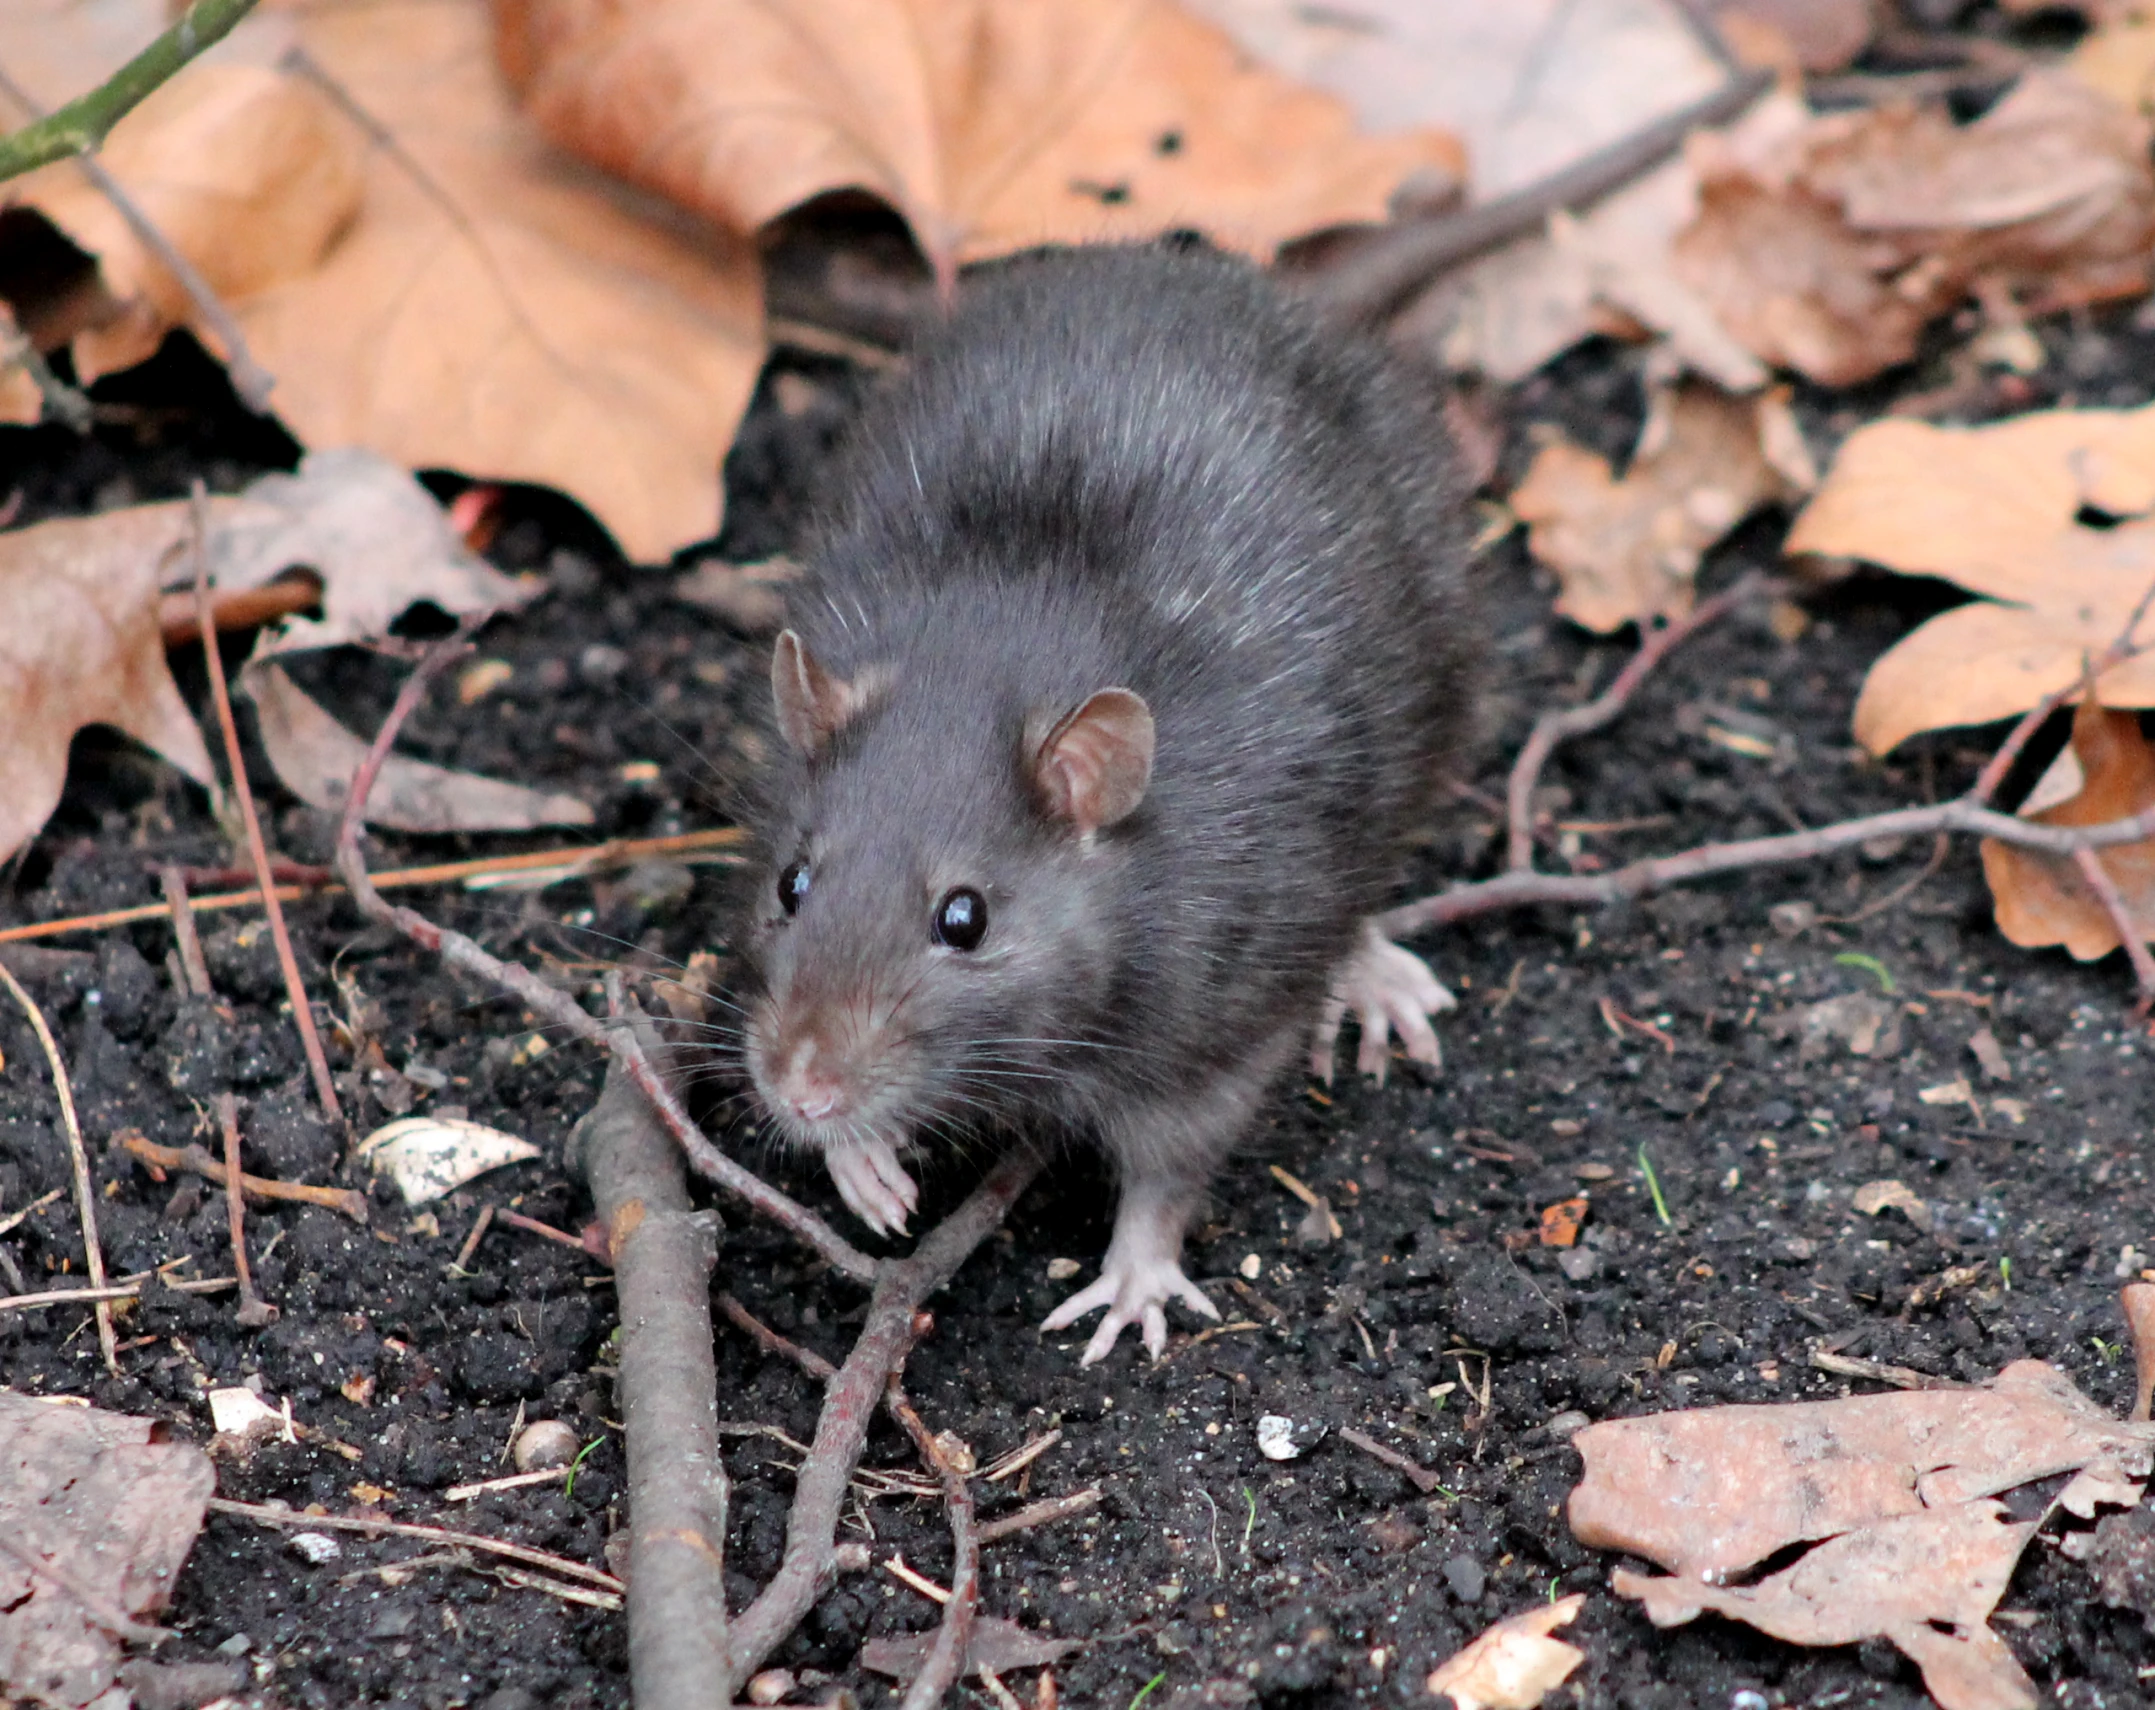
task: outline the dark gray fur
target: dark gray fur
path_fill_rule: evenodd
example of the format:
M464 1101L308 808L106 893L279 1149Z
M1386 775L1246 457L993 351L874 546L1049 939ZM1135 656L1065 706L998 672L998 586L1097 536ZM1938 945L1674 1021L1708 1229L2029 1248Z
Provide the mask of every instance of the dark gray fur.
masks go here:
M1321 326L1248 266L1205 249L1098 248L1040 252L970 276L950 324L927 343L854 431L789 609L808 650L840 678L887 671L891 685L817 763L779 759L758 829L762 875L745 944L765 987L813 1003L897 1008L906 1042L888 1068L906 1130L1038 1129L1042 1119L1102 1137L1126 1169L1207 1176L1219 1158L1130 1154L1220 1149L1212 1123L1172 1121L1177 1102L1265 1081L1306 1033L1360 919L1384 905L1466 739L1482 647L1468 599L1462 511L1432 385L1403 376L1378 349ZM1033 805L1023 773L1024 736L1114 684L1142 694L1157 722L1155 770L1144 804L1086 854ZM989 941L973 955L931 954L930 911L945 888L964 882L989 898ZM807 855L814 889L795 919L775 906L775 873ZM1157 1113L1135 1133L1121 1115L1136 1104Z

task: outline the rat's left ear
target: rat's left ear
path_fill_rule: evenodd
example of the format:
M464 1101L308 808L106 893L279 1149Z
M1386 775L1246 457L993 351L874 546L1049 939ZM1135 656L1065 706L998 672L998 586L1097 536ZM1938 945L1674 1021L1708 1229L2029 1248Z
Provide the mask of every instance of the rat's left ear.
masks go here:
M887 684L887 676L871 668L849 680L836 677L810 653L795 631L788 629L780 633L774 649L771 674L778 722L788 744L810 761L817 759L831 738L858 717Z
M1030 771L1041 801L1049 813L1085 835L1122 820L1139 806L1149 785L1155 742L1154 720L1144 699L1129 689L1117 687L1099 690L1054 726L1033 752Z

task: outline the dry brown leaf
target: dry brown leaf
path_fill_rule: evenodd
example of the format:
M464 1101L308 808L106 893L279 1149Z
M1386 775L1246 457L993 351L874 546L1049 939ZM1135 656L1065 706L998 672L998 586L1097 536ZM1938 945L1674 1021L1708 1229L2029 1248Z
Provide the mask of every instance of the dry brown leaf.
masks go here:
M1449 1695L1457 1710L1533 1710L1584 1661L1584 1651L1550 1636L1556 1628L1570 1624L1584 1604L1585 1594L1576 1593L1554 1602L1531 1607L1493 1624L1428 1675L1425 1688L1431 1696Z
M1619 480L1605 458L1564 440L1545 445L1509 501L1515 514L1530 526L1529 549L1557 572L1563 587L1555 609L1598 633L1685 614L1693 604L1695 575L1703 552L1758 508L1799 495L1806 474L1801 438L1788 419L1785 394L1738 401L1696 384L1657 394L1628 469Z
M1905 420L1875 422L1851 435L1788 538L1786 551L1858 558L1910 574L1943 577L1985 597L1929 619L1872 664L1853 715L1855 736L1872 754L1883 754L1916 732L2008 718L2079 682L2084 663L2118 642L2136 605L2155 583L2155 406L2135 411L2049 411L1977 428L1946 428ZM2096 684L2102 702L2113 707L2155 706L2155 653L2113 665Z
M2095 960L2121 947L2117 927L2103 903L2090 891L2074 860L1984 839L1980 849L2000 931L2014 944L2029 948L2063 945L2077 960ZM2108 709L2090 698L2075 709L2071 751L2081 781L2076 794L2024 816L2047 826L2086 826L2124 818L2155 806L2155 755L2134 712ZM2101 849L2094 855L2113 879L2143 940L2155 934L2155 839Z
M1075 1642L1032 1631L1004 1618L982 1615L975 1618L967 1642L965 1670L968 1674L986 1670L996 1673L1051 1665L1076 1648ZM919 1673L934 1643L934 1633L871 1638L861 1647L860 1665L872 1671L907 1683Z
M271 473L252 482L241 495L215 501L207 546L213 585L222 590L259 588L295 568L312 569L321 583L321 618L289 617L261 636L253 658L381 638L414 604L430 603L453 619L523 606L541 590L537 579L512 579L470 551L430 492L404 470L363 448L340 448L307 454L293 474ZM192 566L182 564L167 586L192 582Z
M2036 1703L2031 1684L1986 1622L2037 1522L2010 1524L1995 1495L2065 1472L2097 1474L2080 1492L2088 1500L2136 1500L2155 1453L2155 1427L2115 1422L2043 1361L2020 1361L1980 1388L1920 1391L1777 1406L1729 1406L1604 1422L1574 1435L1586 1472L1570 1498L1569 1521L1581 1543L1640 1555L1670 1570L1668 1579L1617 1569L1612 1587L1641 1600L1657 1625L1675 1625L1713 1609L1796 1643L1826 1645L1884 1636L1915 1660L1945 1710L2021 1710ZM1816 1545L1792 1565L1745 1587L1723 1588L1774 1554L1799 1543Z
M162 1441L167 1428L159 1422L0 1392L0 1521L10 1546L0 1553L0 1695L46 1704L86 1705L112 1686L121 1656L120 1641L106 1621L140 1621L165 1607L216 1486L210 1459L192 1444Z
M157 612L159 578L166 556L185 540L189 527L186 506L173 503L50 521L0 534L0 732L0 859L10 855L40 829L61 795L72 737L87 724L112 725L163 755L201 784L212 785L213 773L204 741L167 669Z
M898 210L938 269L1044 242L1139 237L1188 226L1264 258L1284 239L1334 224L1382 218L1392 189L1419 167L1464 171L1457 140L1437 131L1363 137L1339 100L1288 81L1242 55L1225 34L1163 0L821 0L813 7L774 7L755 0L494 0L502 63L542 127L564 145L737 231L750 231L823 193L865 191Z
M719 527L719 468L762 362L760 279L752 249L560 158L516 111L494 68L484 0L359 0L290 17L257 17L120 123L102 158L226 299L257 361L276 378L271 407L306 443L366 445L399 463L551 485L586 504L633 558L661 558ZM79 370L92 374L149 353L170 324L195 325L194 309L71 163L61 163L0 192L42 212L99 261L97 291L71 290L27 320L41 341L72 340ZM31 23L0 19L0 49L27 33L91 38L94 7L66 6ZM49 103L76 93L87 50L42 59L32 94ZM331 85L268 63L294 34Z
M506 781L443 768L392 754L385 760L366 804L365 821L403 831L428 833L521 830L550 825L581 826L595 822L592 807L574 796L545 793ZM276 664L251 664L241 683L256 706L259 736L280 780L310 806L341 813L353 778L370 747L310 698Z
M1715 22L1740 55L1751 62L1816 73L1842 70L1858 57L1870 41L1878 25L1874 0L1713 0Z
M2144 291L2149 244L2155 237L2155 179L2146 120L2064 69L2027 72L2008 96L1972 125L1957 126L1942 107L1893 106L1787 122L1786 114L1695 140L1689 153L1700 178L1700 212L1674 245L1677 272L1756 355L1830 385L1850 385L1912 355L1922 326L1971 290L2023 294L2038 309Z

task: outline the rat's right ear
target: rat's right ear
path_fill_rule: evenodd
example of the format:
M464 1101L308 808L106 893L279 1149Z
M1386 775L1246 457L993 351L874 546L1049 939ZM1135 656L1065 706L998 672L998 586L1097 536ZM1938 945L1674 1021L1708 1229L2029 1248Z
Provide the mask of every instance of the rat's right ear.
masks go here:
M1047 812L1075 827L1082 837L1120 821L1136 809L1149 787L1155 747L1155 723L1146 702L1132 690L1118 687L1100 690L1058 722L1036 748L1032 762L1033 783Z
M807 759L817 759L830 740L863 710L881 685L882 677L870 670L849 681L832 675L808 651L796 632L788 628L777 637L772 663L772 683L779 726L788 744Z

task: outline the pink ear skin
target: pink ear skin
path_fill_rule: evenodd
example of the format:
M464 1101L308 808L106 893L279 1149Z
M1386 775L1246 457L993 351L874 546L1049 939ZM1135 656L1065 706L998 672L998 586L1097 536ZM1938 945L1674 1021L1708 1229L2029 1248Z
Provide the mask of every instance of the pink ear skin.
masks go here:
M1155 724L1146 702L1132 690L1117 687L1099 690L1058 723L1036 749L1032 765L1033 779L1045 809L1084 836L1123 820L1142 802L1149 784L1155 744Z
M865 708L880 684L875 672L865 672L852 681L833 676L810 654L795 631L785 630L777 638L772 661L771 676L779 726L788 744L807 759L816 759L834 736Z

